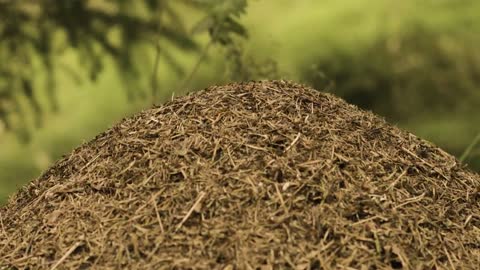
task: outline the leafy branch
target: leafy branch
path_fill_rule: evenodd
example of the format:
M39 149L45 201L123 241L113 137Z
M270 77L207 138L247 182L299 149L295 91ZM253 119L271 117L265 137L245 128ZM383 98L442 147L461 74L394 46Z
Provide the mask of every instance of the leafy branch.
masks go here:
M36 118L36 125L41 126L42 115L49 111L59 111L55 82L56 73L62 69L59 59L67 49L72 49L80 58L90 80L96 80L105 65L106 56L114 60L122 79L132 82L136 80L140 71L134 52L146 44L155 48L154 71L152 78L152 91L157 91L158 85L157 76L160 59L165 62L178 72L182 71L180 65L162 43L186 51L200 52L199 62L188 75L186 82L191 79L211 46L207 45L203 52L192 37L203 32L208 32L211 38L210 44L226 45L232 42L232 35L246 36L246 31L238 21L239 16L244 13L247 5L247 0L182 0L178 1L158 0L98 0L94 1L80 0L59 1L53 0L0 0L0 94L0 122L9 130L15 130L20 124L12 120L12 115L23 116L20 99L24 98L32 109ZM186 31L185 18L181 17L175 5L181 2L207 15L194 27L192 32ZM37 91L41 88L45 89L49 104L46 109L39 103ZM62 75L71 75L77 82L79 75L66 70ZM133 92L131 88L126 89L129 98L135 98L138 93ZM43 87L38 86L38 77L46 78Z
M194 35L208 32L210 39L202 51L199 58L191 71L179 88L180 89L186 88L198 70L201 64L206 58L211 47L215 44L219 44L226 47L234 45L234 36L239 36L244 38L248 37L246 29L238 22L238 18L246 12L247 2L246 0L212 0L204 7L209 11L207 15L197 23L192 31ZM187 1L192 4L204 3L204 1L200 1Z

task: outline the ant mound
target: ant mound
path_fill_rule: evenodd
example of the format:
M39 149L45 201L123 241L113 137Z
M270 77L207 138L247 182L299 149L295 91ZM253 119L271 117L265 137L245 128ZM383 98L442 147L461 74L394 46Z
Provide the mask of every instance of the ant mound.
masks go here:
M174 100L126 119L63 158L37 179L14 195L0 211L0 268L9 269L325 269L338 268L361 269L476 269L480 264L480 176L468 170L453 157L429 143L391 125L372 113L363 111L338 98L294 83L282 81L262 81L212 87Z

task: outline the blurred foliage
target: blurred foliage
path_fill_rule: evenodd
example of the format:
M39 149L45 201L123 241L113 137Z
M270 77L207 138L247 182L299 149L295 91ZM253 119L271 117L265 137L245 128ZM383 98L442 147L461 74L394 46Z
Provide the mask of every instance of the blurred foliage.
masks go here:
M195 25L192 32L196 34L207 32L210 34L212 43L219 43L223 45L228 45L233 43L233 38L234 34L245 37L247 36L246 28L238 22L238 18L246 12L247 0L228 0L230 1L218 0L203 1L199 0L186 0L186 2L202 8L206 11L207 15Z
M207 15L195 25L192 31L195 34L201 34L207 32L210 37L210 41L205 46L201 53L200 57L193 67L189 75L185 78L183 83L180 87L180 89L186 89L192 79L194 74L198 71L200 65L206 58L212 45L219 44L227 48L235 46L235 36L246 38L248 37L247 31L243 25L239 23L238 19L241 15L246 14L247 0L231 0L227 1L219 0L213 0L211 1L187 1L190 3L203 3L203 4L207 3L206 8Z
M55 75L59 70L71 76L72 80L81 81L84 72L90 80L96 80L105 65L106 58L112 59L125 85L129 99L145 97L145 91L132 91L139 86L135 84L143 71L141 69L152 48L156 51L156 69L160 58L178 73L182 73L183 69L171 52L171 47L185 51L200 51L192 33L186 27L185 20L176 9L180 5L192 8L205 17L192 28L194 33L208 32L213 43L228 45L234 35L246 36L246 29L237 22L238 17L245 12L246 0L181 0L177 1L159 0L73 0L65 1L43 0L30 1L0 0L0 64L0 124L8 130L13 130L25 124L25 112L22 108L22 99L33 111L35 126L39 127L46 111L59 111L59 105L57 100ZM78 56L84 70L78 71L57 60L70 49ZM44 87L49 104L42 104L38 90ZM156 74L152 80L153 94L157 91ZM43 86L38 85L41 77L45 77ZM19 117L20 121L13 121Z
M224 52L226 61L225 76L230 81L247 81L252 80L275 79L280 79L282 73L279 68L276 60L268 56L259 56L250 54L244 47L242 42L237 41L226 47Z
M439 32L425 28L420 25L414 25L405 32L393 35L382 35L368 47L353 52L346 50L336 50L327 58L318 59L318 63L304 73L304 79L319 89L330 91L363 108L371 110L394 121L402 122L422 113L434 114L464 110L468 108L480 108L480 52L477 47L478 43L464 34Z

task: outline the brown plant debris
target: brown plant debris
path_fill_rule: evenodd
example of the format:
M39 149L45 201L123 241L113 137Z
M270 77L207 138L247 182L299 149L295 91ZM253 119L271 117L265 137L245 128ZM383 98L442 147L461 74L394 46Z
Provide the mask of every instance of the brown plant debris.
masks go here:
M480 177L460 164L455 158L429 143L391 125L372 113L363 111L340 99L291 82L279 81L264 81L216 86L182 97L124 120L96 138L75 150L14 196L0 211L0 265L7 269L477 269L480 264Z

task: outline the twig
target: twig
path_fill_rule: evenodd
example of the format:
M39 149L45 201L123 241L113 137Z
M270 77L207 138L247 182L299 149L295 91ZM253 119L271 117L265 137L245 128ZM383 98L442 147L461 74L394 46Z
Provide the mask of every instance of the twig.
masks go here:
M406 201L400 204L395 206L394 209L397 209L411 203L414 203L422 200L424 197L426 193L425 192L421 194L421 195L404 200Z
M205 192L201 192L198 197L197 199L188 212L184 217L181 222L177 225L175 231L178 231L186 220L187 220L196 208L199 205L206 194Z
M100 157L101 153L99 154L92 159L83 166L80 170L81 171L91 165L94 161Z
M82 242L78 242L72 246L63 256L51 269L51 270L55 270L63 261L75 251L75 249L82 245Z
M284 209L285 213L288 213L289 212L287 206L286 208L285 202L281 193L279 189L277 184L274 184L275 188L281 204Z
M454 269L452 270L456 269L454 264L453 263L453 262L449 253L445 246L444 245L443 249L447 257L449 263L451 267L451 269Z
M286 152L294 146L298 141L301 135L301 133L299 132L296 137L292 142L285 150L284 152Z
M470 221L472 219L473 215L469 215L465 221L463 227L463 228L467 228L466 227Z
M387 189L389 190L395 187L395 186L407 172L406 168L393 182L389 185Z
M161 232L162 232L162 234L164 233L164 229L159 213L158 208L155 201L153 203L156 214L157 220L159 224Z
M375 242L375 246L377 254L380 254L382 251L382 249L380 241L378 236L377 231L376 229L373 229L374 238Z

